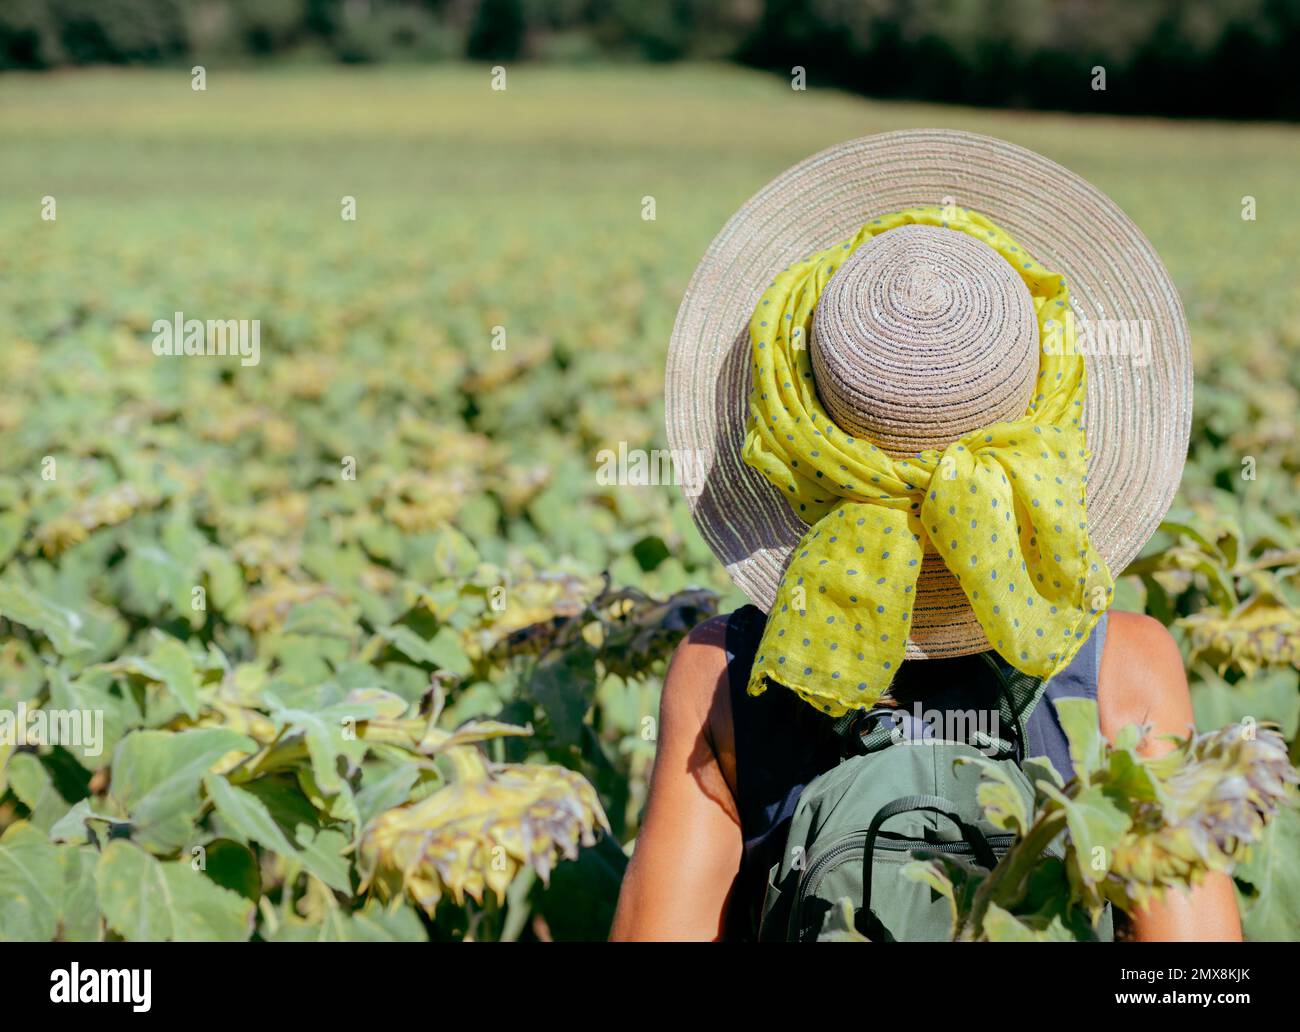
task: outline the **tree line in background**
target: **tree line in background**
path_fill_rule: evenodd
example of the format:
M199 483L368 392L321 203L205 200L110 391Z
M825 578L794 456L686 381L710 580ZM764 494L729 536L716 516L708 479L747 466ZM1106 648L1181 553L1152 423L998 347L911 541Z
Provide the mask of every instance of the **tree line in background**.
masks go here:
M839 86L875 96L997 106L1243 118L1300 118L1300 78L1291 66L1300 47L1300 0L861 0L852 4L839 0L6 0L0 7L0 69L43 69L71 65L161 63L203 58L321 57L351 63L456 59L549 61L727 59L788 74L795 65L805 68L808 82ZM1105 92L1099 92L1096 68L1105 68Z

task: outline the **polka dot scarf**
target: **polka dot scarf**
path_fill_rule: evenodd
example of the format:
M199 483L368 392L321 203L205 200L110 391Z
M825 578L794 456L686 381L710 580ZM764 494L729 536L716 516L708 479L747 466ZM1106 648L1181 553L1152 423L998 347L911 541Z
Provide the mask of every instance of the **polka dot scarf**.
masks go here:
M888 688L904 656L923 553L935 552L957 579L990 643L1014 667L1045 680L1065 668L1113 597L1113 580L1088 539L1085 492L1088 453L1082 419L1086 387L1084 359L1065 338L1063 321L1069 294L1062 278L1041 266L985 217L963 209L917 208L874 219L847 241L794 264L777 276L757 306L750 324L753 376L744 460L778 488L810 528L792 553L757 652L747 691L759 695L771 680L833 716L874 704ZM875 234L914 222L971 233L1009 261L1030 290L1038 317L1041 357L1034 397L1024 418L979 429L940 449L897 461L868 441L848 436L830 420L816 393L808 348L814 307L839 263Z

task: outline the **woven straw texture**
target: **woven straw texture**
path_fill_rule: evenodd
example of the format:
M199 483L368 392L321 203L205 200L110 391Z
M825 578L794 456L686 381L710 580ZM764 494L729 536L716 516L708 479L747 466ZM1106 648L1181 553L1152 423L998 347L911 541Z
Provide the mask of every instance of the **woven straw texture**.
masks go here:
M818 394L839 428L872 441L899 459L947 443L978 427L1023 416L1030 402L1036 374L1038 331L1030 291L1005 259L983 242L955 230L913 224L880 235L858 249L835 273L814 314L811 354Z
M791 551L806 528L776 489L741 461L749 385L748 317L773 276L792 262L848 237L870 218L916 206L953 204L981 212L1019 241L1037 261L1065 276L1088 368L1089 520L1091 538L1116 576L1135 557L1167 511L1179 483L1190 431L1192 388L1189 337L1180 301L1165 268L1143 235L1115 204L1079 177L1038 154L994 138L947 130L919 130L871 136L835 146L785 172L742 206L713 241L687 288L671 339L665 388L670 448L705 459L704 490L687 495L695 522L738 586L762 609L769 609ZM964 233L920 226L894 229L865 245L835 273L817 308L810 345L819 396L840 426L901 456L947 443L973 428L1024 414L1037 372L1037 335L1029 293L1000 255ZM984 650L989 646L958 584L936 556L926 555L919 580L907 658L940 658Z

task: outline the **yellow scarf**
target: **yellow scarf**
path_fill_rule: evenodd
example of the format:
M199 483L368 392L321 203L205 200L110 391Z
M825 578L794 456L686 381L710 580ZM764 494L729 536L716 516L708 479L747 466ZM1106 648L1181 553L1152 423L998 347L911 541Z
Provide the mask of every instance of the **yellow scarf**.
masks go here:
M1044 268L987 218L965 209L916 208L875 219L848 240L786 268L763 295L749 324L754 374L744 460L775 485L809 527L784 574L753 665L748 692L760 695L770 678L832 716L872 705L886 691L904 656L923 551L936 552L958 580L995 651L1020 670L1046 680L1067 666L1113 597L1113 580L1087 535L1085 487L1088 454L1082 418L1086 387L1084 360L1063 330L1069 294L1062 277ZM815 305L839 264L868 238L913 222L970 233L1002 254L1026 283L1037 311L1042 358L1033 401L1023 419L981 427L947 446L899 460L837 428L817 398L808 348Z

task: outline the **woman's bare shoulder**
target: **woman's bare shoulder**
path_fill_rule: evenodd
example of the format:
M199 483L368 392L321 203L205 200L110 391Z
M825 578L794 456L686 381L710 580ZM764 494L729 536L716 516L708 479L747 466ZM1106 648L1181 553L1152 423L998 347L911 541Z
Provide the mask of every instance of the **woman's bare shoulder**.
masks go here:
M721 614L705 621L693 628L679 644L673 655L664 683L661 701L661 723L665 732L672 733L674 728L702 730L729 784L734 785L734 742L728 674L727 641L729 615Z
M1193 723L1192 709L1182 657L1173 636L1158 620L1144 614L1112 610L1108 618L1108 628L1100 669L1098 700L1103 731L1109 738L1127 724L1152 724L1155 735L1188 733ZM1151 748L1161 749L1153 735Z
M684 706L699 712L707 711L720 684L726 681L722 676L727 666L726 640L729 618L725 613L706 620L689 631L674 651L664 685L664 698L675 706Z

